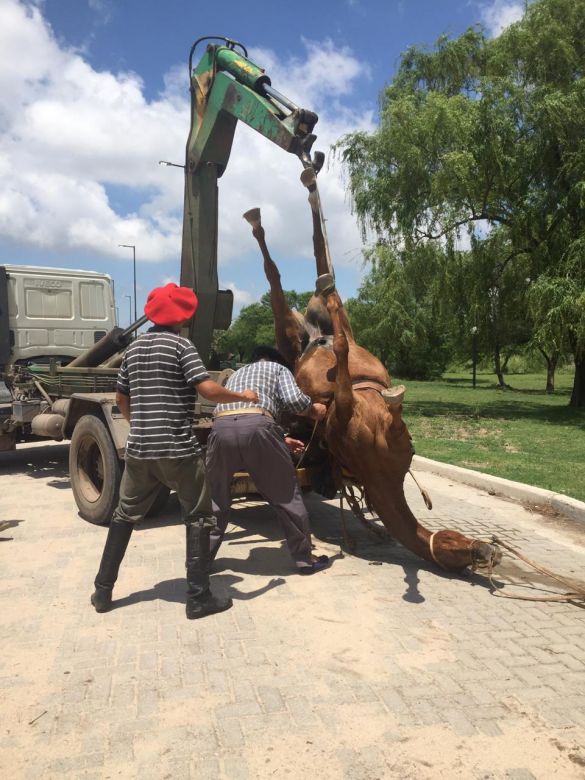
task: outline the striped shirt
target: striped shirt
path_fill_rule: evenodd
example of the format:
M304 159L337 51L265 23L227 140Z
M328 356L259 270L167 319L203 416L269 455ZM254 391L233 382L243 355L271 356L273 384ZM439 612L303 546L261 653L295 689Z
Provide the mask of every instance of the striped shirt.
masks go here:
M269 412L276 418L280 412L285 411L296 413L306 412L312 405L311 398L301 391L289 369L275 362L260 360L238 370L230 376L226 384L226 388L233 391L254 390L258 394L259 400L258 404L247 401L217 404L216 411L236 411L241 408L253 406L260 406Z
M162 327L155 326L134 341L125 352L117 380L117 391L130 396L131 425L126 447L127 455L142 459L177 458L202 453L192 428L197 383L210 378L193 344L188 339Z

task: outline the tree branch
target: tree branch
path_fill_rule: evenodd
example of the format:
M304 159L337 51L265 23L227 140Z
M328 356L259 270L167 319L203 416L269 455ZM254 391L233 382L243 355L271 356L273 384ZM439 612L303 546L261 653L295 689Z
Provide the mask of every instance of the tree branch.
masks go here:
M460 227L474 221L486 220L490 222L494 222L505 225L509 227L511 224L510 220L503 217L489 214L482 211L480 214L473 213L468 217L453 222L438 233L434 234L415 227L415 232L421 239L425 238L435 240L441 238Z

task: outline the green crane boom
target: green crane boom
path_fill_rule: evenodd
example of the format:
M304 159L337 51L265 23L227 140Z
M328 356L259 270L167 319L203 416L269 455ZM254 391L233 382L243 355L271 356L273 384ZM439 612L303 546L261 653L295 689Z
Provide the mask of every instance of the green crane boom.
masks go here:
M248 59L246 50L242 45L228 39L222 39L226 45L208 45L205 53L196 67L192 70L191 61L197 41L192 48L189 63L191 102L191 124L186 148L184 212L181 263L181 285L193 288L199 297L199 307L195 318L189 326L189 337L195 344L204 362L208 362L214 329L227 329L230 323L233 300L232 291L218 290L217 259L218 210L218 180L225 171L229 158L237 121L242 121L288 152L298 156L305 168L311 165L310 151L315 138L311 131L318 120L317 114L298 107L272 87L270 79L263 70Z

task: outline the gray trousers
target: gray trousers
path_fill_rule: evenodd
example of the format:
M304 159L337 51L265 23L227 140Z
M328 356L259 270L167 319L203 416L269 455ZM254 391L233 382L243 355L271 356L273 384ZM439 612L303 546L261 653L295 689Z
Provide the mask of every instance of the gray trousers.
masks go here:
M311 549L309 519L296 478L294 466L280 427L269 417L259 414L235 414L216 418L208 441L206 464L214 511L217 518L217 530L211 532L211 553L215 554L223 538L227 526L231 501L231 484L234 473L244 471L249 473L262 496L274 507L284 532L289 551L296 561L311 561Z
M114 512L115 519L134 524L143 520L157 498L161 485L165 485L177 493L184 521L206 519L213 515L210 494L206 480L204 461L200 454L177 458L140 459L127 456L120 486L120 496L118 505Z

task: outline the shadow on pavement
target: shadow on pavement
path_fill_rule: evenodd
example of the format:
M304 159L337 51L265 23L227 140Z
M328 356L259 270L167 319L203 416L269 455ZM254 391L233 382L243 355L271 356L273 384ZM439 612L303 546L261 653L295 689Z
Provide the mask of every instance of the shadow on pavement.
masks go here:
M68 464L68 457L69 445L51 443L28 447L18 448L13 451L0 453L0 471L4 474L23 474L35 478L55 477L48 485L55 487L70 487Z
M420 558L399 543L393 540L384 541L365 528L350 511L346 511L345 515L348 532L356 548L350 553L355 557L368 561L372 565L386 565L401 566L404 572L404 581L406 588L401 597L405 601L415 604L424 603L425 598L420 589L420 572L427 572L437 577L452 580L461 580L475 586L491 589L488 579L479 572L472 572L468 569L459 574L443 570L433 563ZM340 550L345 549L339 508L321 501L315 496L309 496L306 503L311 517L312 532L316 538L331 545L339 546ZM387 601L394 601L394 597L389 597ZM496 584L501 584L495 579Z
M251 506L235 501L231 513L229 526L218 558L214 565L214 570L222 573L228 570L244 575L287 576L294 573L294 566L282 540L280 549L262 546L262 541L278 541L283 539L282 530L273 509L265 503L255 503ZM434 564L419 558L397 542L381 540L363 527L351 512L346 511L346 523L349 534L355 544L355 548L351 554L374 565L401 566L404 572L405 589L401 596L402 600L415 604L424 603L425 597L420 590L420 572L428 572L438 577L449 579L460 579L478 587L490 588L489 581L479 573L464 572L460 575L443 571ZM312 533L316 540L340 549L339 555L329 555L333 562L343 554L344 543L339 508L326 502L314 494L306 496L306 503L310 516ZM173 495L162 514L141 524L140 529L181 523L179 504ZM242 545L250 546L249 556L245 559L229 557L229 547ZM395 601L394 597L390 596L387 601Z
M159 600L182 604L186 604L186 581L183 577L158 582L153 588L140 591L113 602L112 610L129 606L142 602ZM226 595L235 600L251 600L285 583L284 578L273 578L266 584L252 591L244 592L237 589L234 585L244 581L244 578L233 574L221 574L212 577L212 591L218 595Z
M16 527L21 523L24 522L24 519L2 519L0 522L0 534L7 530ZM15 538L10 536L8 537L4 536L0 536L0 542L7 541L11 541Z
M236 575L256 575L280 578L295 574L294 567L283 540L283 534L274 510L268 504L253 500L235 500L230 517L230 524L212 571L214 583L228 586L227 595L242 600L256 597L275 585L266 586L248 595L239 591L233 586L245 578ZM351 554L374 565L389 565L403 567L405 588L401 596L402 600L415 604L425 603L425 597L420 589L420 572L428 572L440 578L464 580L474 586L490 589L489 580L480 574L467 571L460 574L445 572L434 564L419 558L397 542L382 540L367 530L350 511L346 511L346 524L355 548ZM339 549L339 554L329 554L333 564L337 558L343 557L344 543L339 508L326 502L315 494L306 495L306 504L309 512L312 532L315 539ZM159 599L184 603L184 580L169 580L158 584L153 588L127 597L116 602L116 606L124 606L141 601ZM164 508L156 516L148 518L134 530L139 533L147 529L182 524L181 512L177 497L173 493ZM248 545L250 549L247 559L229 557L230 547ZM281 541L280 549L263 546L263 541ZM179 591L172 593L176 583L181 583ZM397 597L389 596L388 601L392 602Z

